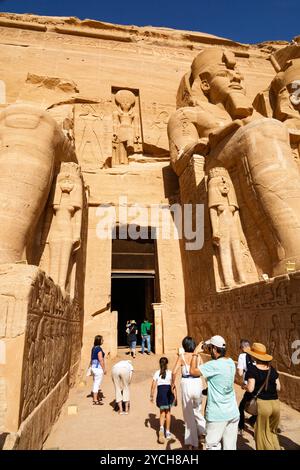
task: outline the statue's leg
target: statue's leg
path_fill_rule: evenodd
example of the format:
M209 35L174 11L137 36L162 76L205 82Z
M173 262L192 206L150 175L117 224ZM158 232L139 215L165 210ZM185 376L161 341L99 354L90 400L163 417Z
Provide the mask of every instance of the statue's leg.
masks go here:
M235 284L232 267L232 258L231 249L229 241L229 240L226 236L226 239L221 240L220 243L219 249L221 265L223 274L224 282L224 287L233 287Z
M72 249L73 244L72 241L66 240L60 242L60 249L59 268L58 283L60 287L64 290L65 290L67 282L68 272Z
M241 243L239 239L233 239L232 242L232 248L233 256L240 284L241 283L246 283L245 272L243 264L242 255L241 251L240 244Z
M119 155L120 155L119 159L119 163L122 164L128 164L128 157L127 153L126 142L120 142L119 147Z
M113 143L112 150L112 161L111 163L112 167L117 165L119 164L118 153L118 145L117 143Z
M60 241L50 240L49 243L49 274L50 276L53 280L55 284L59 284L59 267L60 259L59 261L60 255Z

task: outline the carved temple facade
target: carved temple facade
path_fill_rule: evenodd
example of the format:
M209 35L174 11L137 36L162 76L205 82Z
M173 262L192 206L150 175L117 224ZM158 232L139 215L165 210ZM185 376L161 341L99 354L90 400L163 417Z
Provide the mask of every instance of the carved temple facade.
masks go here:
M250 46L207 34L158 28L113 25L96 21L8 14L0 14L0 44L2 56L0 92L0 435L6 449L37 449L41 447L68 395L69 388L85 374L94 335L103 334L105 351L114 358L118 346L125 346L125 322L134 317L138 324L145 317L154 323L152 338L155 353L174 353L187 332L199 341L215 334L225 336L231 356L237 360L240 339L245 337L267 346L280 373L282 385L281 399L300 410L300 366L293 358L295 341L300 340L300 102L297 83L300 79L300 40L296 38L293 43L273 42ZM201 204L203 227L201 246L193 248L187 230L180 238L184 204L193 208L193 229L197 228L196 207Z

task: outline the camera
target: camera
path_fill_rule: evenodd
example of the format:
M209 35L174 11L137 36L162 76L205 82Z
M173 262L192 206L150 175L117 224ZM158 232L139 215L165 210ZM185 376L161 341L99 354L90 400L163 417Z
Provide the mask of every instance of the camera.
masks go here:
M203 343L202 348L203 353L205 353L209 354L211 349L211 345L209 344L207 344Z

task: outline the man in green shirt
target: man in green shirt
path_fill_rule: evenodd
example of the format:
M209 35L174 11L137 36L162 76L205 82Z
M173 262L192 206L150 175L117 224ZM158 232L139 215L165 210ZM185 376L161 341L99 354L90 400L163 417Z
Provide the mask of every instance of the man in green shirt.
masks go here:
M147 343L147 354L150 355L151 351L150 332L152 323L151 323L145 319L141 325L141 329L142 345L142 354L144 354L144 352L145 340Z

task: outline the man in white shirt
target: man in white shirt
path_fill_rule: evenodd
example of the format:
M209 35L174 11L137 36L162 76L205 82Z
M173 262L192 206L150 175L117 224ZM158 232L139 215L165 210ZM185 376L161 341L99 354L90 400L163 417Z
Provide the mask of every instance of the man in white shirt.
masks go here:
M115 388L115 400L118 405L119 409L119 415L128 415L129 410L130 396L130 392L129 387L131 380L132 376L133 368L131 361L123 360L116 363L112 368L112 378ZM125 406L125 410L123 413L123 401Z
M243 383L241 386L244 390L248 381L245 378L247 370L255 363L252 359L247 353L250 348L250 342L246 339L242 339L240 342L240 348L241 352L238 358L237 371L238 375L243 378ZM239 405L240 417L239 424L238 429L239 427L239 433L242 434L244 429L245 423L245 417L244 410L246 402L251 399L251 394L246 391ZM252 416L249 421L251 425L255 425L256 417Z

